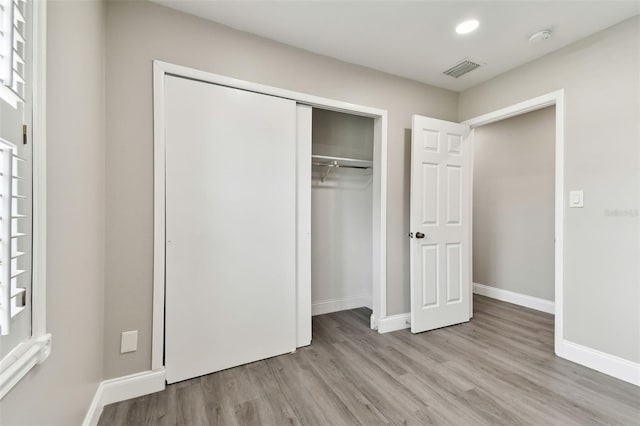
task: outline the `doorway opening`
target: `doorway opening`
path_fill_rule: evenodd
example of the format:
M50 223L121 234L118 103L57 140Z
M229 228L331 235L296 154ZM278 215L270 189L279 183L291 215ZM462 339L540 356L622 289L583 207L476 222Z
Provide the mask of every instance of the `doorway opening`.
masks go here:
M472 200L472 292L553 314L554 353L561 355L563 338L563 245L564 223L564 91L560 90L465 121L471 128L473 163L471 176L473 196Z
M373 214L374 132L375 122L374 118L321 109L312 108L311 191L311 282L312 316L360 308L355 318L369 326L372 312L373 278Z
M520 304L553 314L554 286L554 210L555 106L546 108L476 128L473 143L473 283L478 287L475 292L492 297L506 297L529 296L529 304L524 297Z
M474 225L472 234L473 250L472 266L474 294L479 295L554 314L554 225L555 133L555 105L476 128L473 140L473 196L472 221ZM535 318L545 327L531 338L538 339L541 345L553 344L553 317L542 315ZM492 314L496 308L495 303L483 297L475 297L474 315ZM524 318L514 314L513 322Z

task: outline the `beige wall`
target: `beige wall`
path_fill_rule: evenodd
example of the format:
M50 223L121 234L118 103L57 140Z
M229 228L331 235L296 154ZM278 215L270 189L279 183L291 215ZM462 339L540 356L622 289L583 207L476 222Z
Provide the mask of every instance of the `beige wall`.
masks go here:
M105 377L108 378L150 369L151 331L153 216L152 60L157 59L242 79L388 110L389 116L388 145L388 308L390 314L407 312L409 308L409 248L408 243L409 139L407 131L412 114L421 114L448 120L456 120L458 94L317 55L264 39L147 2L109 2L107 10L107 244L105 311ZM138 329L139 334L138 352L119 355L119 340L121 331Z
M636 362L640 362L640 218L638 214L640 193L640 17L636 16L624 22L460 94L459 118L463 120L559 89L565 89L565 199L570 190L584 190L585 208L569 209L565 203L564 304L564 335L567 340Z
M52 357L25 377L2 401L0 424L80 424L100 380L150 368L152 268L152 141L151 60L155 58L235 77L389 110L388 301L391 314L408 311L408 203L409 125L413 113L455 121L458 96L452 93L281 45L148 3L110 2L49 2L48 57L48 327L54 336ZM635 18L461 94L458 118L465 119L560 88L566 89L566 189L585 189L585 209L566 209L565 296L565 334L568 339L636 362L640 361L639 221L637 211L639 202L640 76L639 57L640 18ZM139 352L119 355L119 332L132 329L140 330ZM106 141L105 136L105 36L107 53ZM105 221L108 233L105 253Z
M554 300L554 205L555 149L555 107L540 110L477 128L474 135L473 191L473 282L548 300Z
M48 125L47 138L47 188L48 192L47 215L47 327L53 335L52 353L45 363L31 371L1 402L0 425L77 425L81 423L102 377L103 341L103 310L105 223L105 104L104 79L106 8L102 2L63 2L53 1L48 3L47 102Z

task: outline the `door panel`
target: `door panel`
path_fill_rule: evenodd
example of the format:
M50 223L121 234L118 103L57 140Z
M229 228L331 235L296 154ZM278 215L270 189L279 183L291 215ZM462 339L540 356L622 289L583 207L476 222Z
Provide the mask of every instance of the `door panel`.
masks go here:
M469 126L414 115L412 134L411 203L411 328L414 333L469 321L470 291L470 149L468 140Z
M432 163L422 163L422 225L438 225L438 200L439 184L438 180L439 170L439 165Z
M439 247L435 244L425 244L421 246L422 252L422 265L424 265L422 276L422 307L427 308L437 306L439 302L438 291L439 290L438 281Z
M166 190L166 315L165 358L167 381L171 383L293 351L296 346L296 287L296 103L292 101L167 75L165 82Z

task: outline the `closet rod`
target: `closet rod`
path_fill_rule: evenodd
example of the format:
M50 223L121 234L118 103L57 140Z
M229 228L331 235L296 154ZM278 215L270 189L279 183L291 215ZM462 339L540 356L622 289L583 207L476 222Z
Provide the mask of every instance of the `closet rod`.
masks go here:
M331 163L326 163L312 162L312 165L316 166L320 166L334 168L344 168L363 169L370 169L373 167L367 166L361 166L341 165L337 164L335 161Z
M332 164L333 165L337 164L341 167L352 166L356 167L369 168L373 168L373 163L371 160L367 160L352 158L338 157L334 156L312 155L311 161L320 165Z
M321 182L325 182L332 170L338 168L345 168L358 169L365 170L373 167L367 166L344 165L340 165L337 161L332 161L328 163L312 162L312 165L316 166L327 167L327 170L321 178Z

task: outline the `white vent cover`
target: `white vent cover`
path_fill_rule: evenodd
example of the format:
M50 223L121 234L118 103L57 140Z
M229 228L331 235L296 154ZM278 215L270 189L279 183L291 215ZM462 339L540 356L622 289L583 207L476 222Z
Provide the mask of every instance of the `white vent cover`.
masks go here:
M465 59L448 69L443 72L443 74L456 78L458 78L465 74L469 73L479 67L480 65L467 59Z

